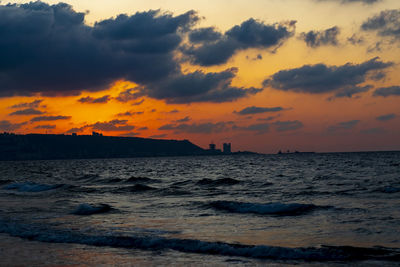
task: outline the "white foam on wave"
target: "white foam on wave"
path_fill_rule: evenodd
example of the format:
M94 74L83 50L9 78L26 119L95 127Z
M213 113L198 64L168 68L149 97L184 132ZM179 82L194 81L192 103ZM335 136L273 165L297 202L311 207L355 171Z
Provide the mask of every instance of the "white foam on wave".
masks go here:
M9 184L3 187L3 189L8 190L15 190L21 192L39 192L51 190L55 189L62 186L63 185L57 185L39 184L31 182L27 182L25 183L15 183Z
M375 248L337 247L305 248L290 248L260 245L250 245L232 244L221 242L211 242L189 239L166 238L155 236L127 236L113 235L111 232L106 235L89 235L76 231L68 230L52 229L44 225L20 224L13 222L0 222L0 233L7 233L14 236L42 242L57 243L68 243L81 244L95 246L106 246L124 248L151 250L157 250L170 249L182 252L244 257L277 260L326 261L370 260L368 259L394 261L399 260L400 254L399 249Z

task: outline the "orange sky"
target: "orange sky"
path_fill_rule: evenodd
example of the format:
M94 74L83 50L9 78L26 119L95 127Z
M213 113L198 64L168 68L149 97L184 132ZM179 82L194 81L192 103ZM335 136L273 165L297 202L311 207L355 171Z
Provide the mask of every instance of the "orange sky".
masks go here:
M205 148L212 140L220 148L223 142L232 142L233 151L248 150L272 154L280 150L292 150L325 152L332 151L400 150L400 66L400 36L393 31L388 34L388 29L400 29L400 17L385 28L361 29L363 23L386 10L400 13L400 3L396 0L382 0L374 4L352 3L346 4L338 0L304 0L268 1L254 0L250 5L242 1L223 0L209 1L132 1L118 0L112 1L98 0L65 1L77 12L89 10L84 22L91 27L98 22L122 13L132 15L139 11L155 9L171 12L173 17L194 9L201 18L188 32L179 33L182 38L180 45L173 52L174 60L180 67L182 77L200 70L204 73L220 73L234 67L238 69L229 87L248 89L254 87L263 91L241 97L216 102L206 100L198 102L185 100L179 103L171 103L172 98L155 96L167 82L141 82L140 78L112 80L111 84L102 84L103 89L84 90L77 88L75 93L61 93L57 89L49 96L49 90L37 89L27 97L19 87L4 91L0 100L0 130L18 133L28 133L89 134L95 130L105 135L150 137L170 139L187 139ZM296 30L278 45L254 45L247 43L239 44L235 41L236 49L226 62L204 66L186 58L190 56L181 50L184 45L190 45L188 37L195 29L212 26L222 34L226 31L253 17L259 26L296 20ZM331 70L334 84L344 76L349 75L336 89L328 90L331 82L318 73L303 78L303 66L321 64ZM274 74L295 69L299 73L288 80L273 80L287 89L279 89L270 84L262 84L265 79L273 79ZM354 87L359 88L367 85L371 87L348 97L333 97L337 92ZM322 85L314 87L319 93L313 92L308 80L295 88L288 85L296 78L311 80ZM125 102L119 100L119 96L129 88L142 94ZM319 32L315 46L307 45L304 34L310 31ZM395 92L385 97L374 95L377 88L394 87ZM13 73L0 65L0 88L9 85L1 79ZM242 115L238 113L248 107L265 108L263 112ZM375 61L388 65L381 68L377 62L369 71L363 71L367 63L377 57ZM340 30L333 36L324 36L326 30L335 26ZM347 62L354 66L353 71L363 73L354 77L349 69L344 71ZM189 84L180 91L182 95L196 87ZM353 44L348 39L353 35L363 41ZM35 110L28 115L17 114L28 109ZM45 59L38 58L36 64L39 69ZM24 61L15 60L14 68L18 68ZM374 79L373 74L385 74L381 77ZM266 109L280 107L280 112ZM59 1L43 1L55 5ZM361 77L366 80L353 82ZM10 1L14 3L20 3L28 1ZM233 39L225 34L223 38ZM0 38L2 33L0 18ZM68 46L69 38L64 45Z

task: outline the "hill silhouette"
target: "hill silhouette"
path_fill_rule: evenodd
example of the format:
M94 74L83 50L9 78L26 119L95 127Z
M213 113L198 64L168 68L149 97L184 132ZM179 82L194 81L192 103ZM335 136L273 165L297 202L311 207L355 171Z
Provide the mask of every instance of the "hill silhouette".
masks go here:
M140 157L163 156L180 156L201 155L208 154L205 150L187 140L167 140L153 139L134 137L113 137L97 135L74 135L33 134L21 135L4 133L0 135L0 160L29 160L52 159L78 159L101 158L119 158Z

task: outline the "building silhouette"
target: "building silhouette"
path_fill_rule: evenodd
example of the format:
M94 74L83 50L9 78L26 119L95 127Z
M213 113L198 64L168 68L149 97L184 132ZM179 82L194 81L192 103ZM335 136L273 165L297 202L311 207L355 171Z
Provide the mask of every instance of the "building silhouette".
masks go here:
M231 143L224 143L223 146L223 153L228 154L232 153L231 152Z
M214 143L210 143L212 144L209 144L209 150L211 151L215 151L216 149L216 145Z

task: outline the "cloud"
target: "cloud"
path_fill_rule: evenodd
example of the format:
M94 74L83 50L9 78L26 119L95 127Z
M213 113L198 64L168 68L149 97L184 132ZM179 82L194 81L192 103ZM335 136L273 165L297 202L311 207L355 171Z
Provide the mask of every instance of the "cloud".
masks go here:
M132 100L136 100L138 97L137 92L138 88L130 88L120 93L115 99L119 101L120 102L124 103L128 102ZM140 101L136 102L136 105L139 105L143 103L144 101L144 99L143 99ZM133 106L135 104L134 102Z
M234 130L238 130L255 132L258 134L263 134L269 132L270 128L270 124L268 123L260 123L258 124L253 124L246 126L237 126L235 125L231 128Z
M133 106L137 106L142 104L145 100L143 98L142 100L135 102L131 104Z
M271 121L281 116L279 115L281 114L279 114L275 116L271 116L264 118L259 118L256 120L261 121Z
M70 5L63 3L52 5L38 1L25 4L14 4L0 5L0 22L1 28L0 53L2 74L0 78L0 95L4 96L41 94L46 95L77 95L83 90L98 91L109 87L114 81L123 79L141 84L165 78L171 74L180 72L180 67L175 58L176 49L180 46L182 39L182 34L195 24L200 19L193 10L177 16L157 11L138 12L130 16L120 15L114 18L100 21L91 26L85 24L85 13L76 12Z
M128 111L124 113L119 113L115 116L119 117L132 116L137 115L141 115L145 113L142 111L135 112L133 111Z
M26 122L20 123L13 123L7 120L1 120L0 123L0 131L13 131L18 129L22 126L26 124Z
M202 28L193 30L190 32L189 37L190 42L195 43L197 43L214 42L219 40L224 36L213 27L209 27L205 28Z
M328 1L335 2L340 2L341 4L358 3L369 4L373 4L381 1L383 0L317 0L315 1L324 2Z
M276 128L277 131L280 132L290 131L300 129L304 127L303 123L300 121L297 120L293 121L278 121L273 123L273 124Z
M148 130L148 127L144 126L146 127L142 127L135 130L139 130L138 131Z
M374 31L378 33L378 35L382 36L391 37L395 39L400 40L400 9L386 10L368 19L361 25L361 29L365 31Z
M44 100L35 100L32 102L25 102L17 104L14 105L9 108L16 108L14 109L23 108L38 108L43 101Z
M136 126L126 124L129 121L125 120L111 120L113 121L105 122L97 122L93 124L85 126L86 128L89 127L93 129L93 130L102 131L130 131L134 129L135 127Z
M80 98L78 101L78 102L83 103L89 103L93 104L102 103L108 103L111 99L110 95L105 95L105 96L97 98L94 98L89 96Z
M31 122L48 121L66 120L72 119L71 118L71 116L64 116L58 115L60 116L43 116L35 117L30 120Z
M99 21L92 25L85 25L85 13L75 12L70 5L63 3L52 5L40 1L23 4L0 5L0 23L1 27L0 52L2 74L0 78L0 96L29 95L39 94L48 96L67 95L78 95L83 91L99 91L109 88L117 79L133 82L138 85L121 93L116 99L121 102L126 102L145 96L168 101L172 103L215 102L232 101L261 91L262 89L235 87L230 84L235 75L236 71L231 70L215 73L205 73L201 71L183 73L181 69L181 59L176 56L186 36L192 34L192 39L199 33L190 29L200 20L195 11L191 11L176 16L158 11L138 12L132 15L119 15L114 18ZM293 26L281 25L265 25L254 20L250 20L226 32L224 36L239 44L234 50L254 47L275 46L292 33L288 30ZM90 97L80 99L84 103L105 102L109 99L94 99Z
M335 98L343 98L348 97L346 98L351 98L355 95L365 92L366 92L373 88L373 86L367 85L365 86L360 86L350 87L344 88L336 93L333 97L328 98L329 101L334 99Z
M384 97L395 96L400 96L400 86L394 86L390 87L385 87L379 88L374 91L373 96L380 96Z
M391 120L395 118L396 118L396 114L390 113L392 114L387 114L376 117L376 120L384 122L387 121Z
M205 66L219 65L225 63L238 51L251 48L268 49L276 49L284 43L289 37L293 36L296 22L292 21L284 23L267 25L263 22L251 18L240 25L234 26L223 34L219 33L213 28L203 28L195 30L188 36L194 45L188 45L181 50L189 59L194 64Z
M360 121L361 120L352 120L350 121L340 122L340 123L333 125L329 127L328 128L328 132L335 132L339 130L349 130L355 127Z
M176 109L166 112L168 114L173 114L181 112L180 111Z
M186 117L175 121L175 122L180 123L187 122L191 120L192 119L188 116L186 116Z
M56 125L39 125L34 128L36 129L55 129L56 127Z
M28 108L26 109L20 110L10 113L9 115L13 116L14 115L40 115L46 113L39 110L32 108Z
M245 108L238 112L236 111L233 112L239 115L250 115L263 113L272 112L278 112L284 110L284 108L280 107L270 107L272 108L266 107L261 107L251 106Z
M357 45L362 44L365 42L364 38L356 35L357 34L353 34L351 37L347 38L347 41L353 45Z
M364 83L367 78L381 79L386 76L382 71L394 64L391 62L381 62L377 57L360 64L354 64L348 63L341 66L328 66L324 64L310 65L305 65L299 68L290 69L286 70L282 70L274 74L263 82L264 86L269 86L277 90L299 92L314 94L320 94L334 92L339 96L352 95L357 92L361 92L367 88L365 87L360 87L360 84ZM382 75L375 75L379 73Z
M229 123L223 122L219 122L215 123L204 123L196 124L198 123L188 124L183 123L181 124L167 124L162 126L157 130L164 130L173 131L176 133L194 133L203 134L218 133L226 131L228 128L226 127L230 124Z
M221 72L215 72L205 73L202 71L197 71L186 74L180 74L158 83L150 85L146 88L142 88L136 93L138 97L141 96L146 95L156 99L163 99L170 103L175 103L179 104L197 102L216 102L216 103L233 101L262 91L262 89L252 87L248 88L231 86L232 81L238 71L235 67Z
M336 26L323 31L310 31L306 33L306 32L301 33L300 38L306 42L307 46L314 48L327 45L337 46L339 42L337 38L340 32L340 29Z

